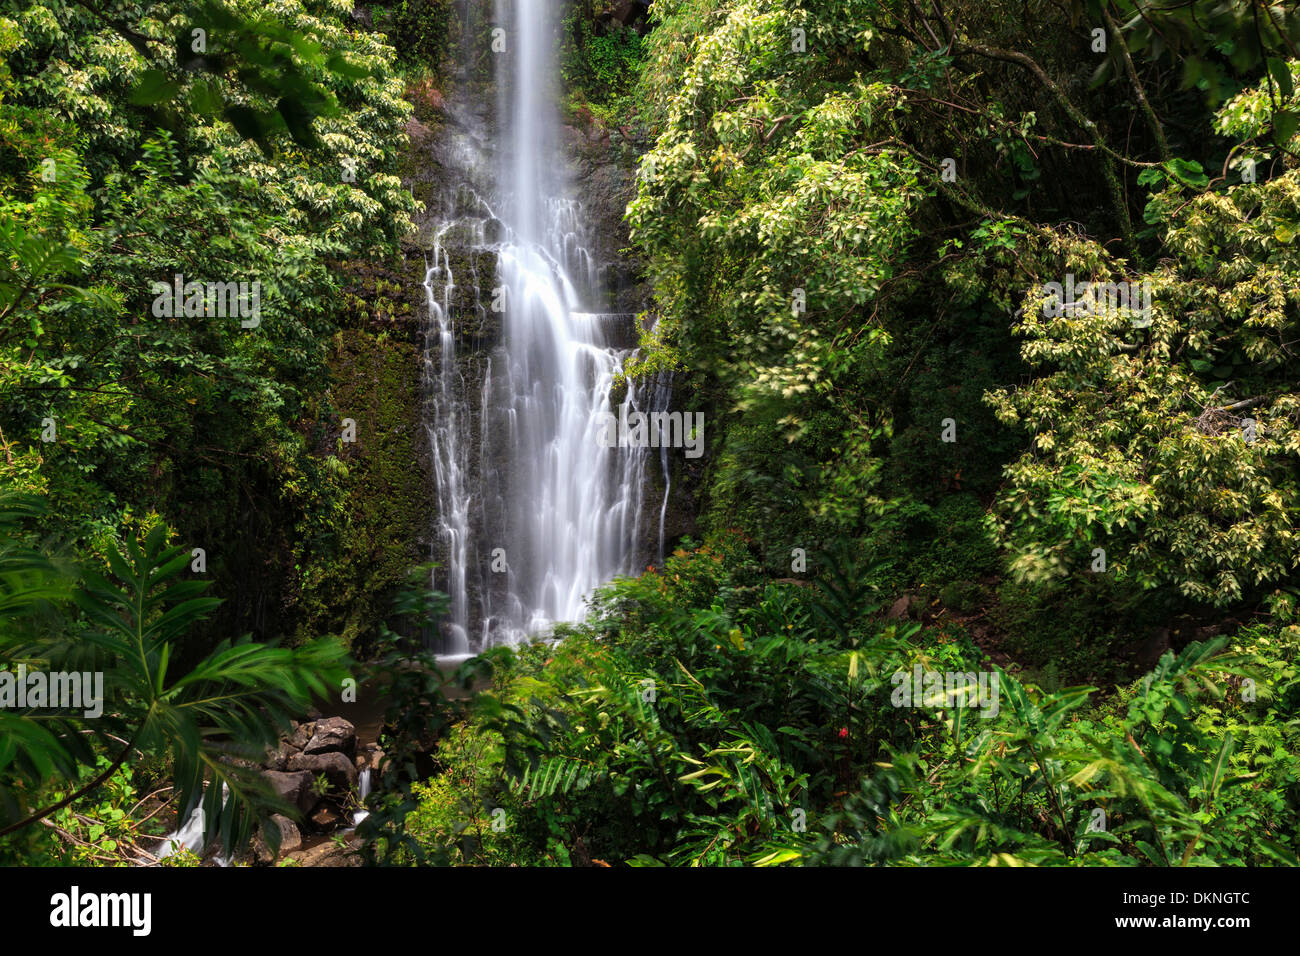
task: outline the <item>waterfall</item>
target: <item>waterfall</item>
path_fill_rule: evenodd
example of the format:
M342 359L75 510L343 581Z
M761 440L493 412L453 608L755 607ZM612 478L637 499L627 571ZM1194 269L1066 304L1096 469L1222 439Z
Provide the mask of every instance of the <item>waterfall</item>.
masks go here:
M496 103L473 102L472 91L449 99L450 129L440 150L439 165L460 180L443 195L428 261L425 387L438 519L439 568L433 582L452 599L440 650L458 656L544 632L554 623L579 619L593 590L616 574L633 572L640 548L647 449L605 447L602 424L618 412L609 395L636 341L630 316L609 313L585 213L565 180L556 92L554 4L543 0L495 0ZM662 386L630 388L624 400L630 407L663 407Z
M364 807L364 803L371 791L371 771L368 767L360 770L358 778L358 796L357 801L359 807ZM353 814L351 823L353 830L369 816L369 812L364 809L358 809Z
M665 528L672 485L668 446L665 442L659 449L660 468L664 486L664 491L659 513L657 540L657 565L662 567L665 557ZM669 410L672 394L672 372L661 372L656 377L652 387L649 412L655 413Z
M163 838L156 856L159 861L183 850L196 854L201 854L207 845L210 829L201 798L199 803L194 807L185 823ZM218 853L213 856L213 862L220 867L228 866L228 859L224 854ZM222 782L222 806L223 810L230 797L229 786Z
M176 830L164 837L157 855L158 860L164 859L181 850L186 850L197 854L202 850L205 840L206 819L202 806L197 806L191 813L187 821Z

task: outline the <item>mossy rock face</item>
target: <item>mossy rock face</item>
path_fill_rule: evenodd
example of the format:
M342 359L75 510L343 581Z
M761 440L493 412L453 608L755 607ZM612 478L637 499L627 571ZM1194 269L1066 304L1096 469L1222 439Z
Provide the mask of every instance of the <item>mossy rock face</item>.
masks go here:
M718 447L718 435L710 430L714 420L708 410L698 403L698 395L689 371L675 374L668 411L686 413L703 411L705 420L703 452L700 457L688 458L682 448L668 449L666 482L664 471L664 462L656 450L646 463L643 507L638 535L642 564L659 564L662 559L659 550L661 514L663 533L663 554L672 554L683 538L696 538L703 532L698 518L701 513L709 464ZM625 379L621 388L616 384L617 404L623 401L628 386Z
M325 401L317 410L318 455L322 460L335 510L323 526L307 530L295 548L296 585L287 596L298 623L295 636L299 641L321 634L336 634L353 646L361 646L388 612L392 595L413 567L429 559L432 526L431 467L421 415L420 350L414 343L386 334L386 322L377 333L372 320L363 327L346 327L337 334L329 363L332 381ZM355 441L344 441L344 418L355 423Z
M388 263L345 261L335 265L345 281L339 297L340 308L339 323L343 328L360 329L375 333L391 333L414 342L420 329L421 315L425 295L423 285L425 270L422 257L408 253Z
M443 122L445 98L442 90L432 77L423 77L409 83L403 96L412 104L415 120L434 130Z
M663 511L663 538L665 555L672 554L682 539L699 537L700 529L697 517L700 510L700 492L704 470L699 459L686 459L678 449L669 456L668 465L671 484L668 489L666 507ZM644 508L641 534L647 561L653 563L662 560L658 553L660 509L664 502L665 483L659 463L656 459L648 464L646 480L646 503Z
M444 172L436 159L434 147L441 127L437 124L425 122L414 117L407 121L408 148L403 152L398 164L398 173L413 196L427 210L436 204Z

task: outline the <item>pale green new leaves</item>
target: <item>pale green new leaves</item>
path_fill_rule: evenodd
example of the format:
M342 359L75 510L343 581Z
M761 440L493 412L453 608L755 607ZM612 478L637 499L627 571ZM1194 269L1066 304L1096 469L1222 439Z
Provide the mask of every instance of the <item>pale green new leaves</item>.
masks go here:
M839 39L836 25L820 22L825 13L774 0L755 0L737 6L716 21L696 5L691 14L716 26L701 28L685 58L685 74L667 96L666 127L642 162L637 196L627 210L635 238L649 253L660 299L670 326L676 328L702 363L724 358L742 390L788 397L815 387L820 359L812 355L854 324L857 309L873 299L914 234L910 216L929 192L918 184L918 171L907 152L891 148L890 130L876 119L902 106L895 90L884 83L826 78L825 45L817 46L817 37ZM672 69L682 51L676 45L663 50L649 72ZM806 35L808 47L798 51L791 40L796 28ZM794 357L796 342L809 355Z
M1300 246L1278 237L1283 224L1300 222L1300 171L1293 170L1267 182L1237 186L1195 197L1158 196L1172 217L1165 241L1171 257L1150 273L1129 280L1149 285L1153 306L1149 328L1134 327L1131 311L1046 315L1040 284L1029 291L1017 330L1027 338L1022 355L1048 374L1023 388L987 396L1002 421L1021 424L1035 434L1033 450L1007 467L1008 486L995 508L994 523L1012 553L1011 569L1021 578L1036 580L1090 572L1096 547L1106 551L1106 571L1141 587L1172 586L1188 598L1222 606L1240 600L1250 591L1282 582L1300 566L1300 541L1293 518L1300 506L1300 366L1293 345L1300 331ZM1075 267L1079 280L1120 281L1117 265L1094 259L1086 272Z

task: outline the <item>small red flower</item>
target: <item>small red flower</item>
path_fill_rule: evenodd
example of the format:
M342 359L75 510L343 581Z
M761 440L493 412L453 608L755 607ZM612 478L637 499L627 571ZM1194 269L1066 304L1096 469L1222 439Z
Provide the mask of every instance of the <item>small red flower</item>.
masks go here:
M841 727L837 735L842 739L847 738L849 734L848 727Z

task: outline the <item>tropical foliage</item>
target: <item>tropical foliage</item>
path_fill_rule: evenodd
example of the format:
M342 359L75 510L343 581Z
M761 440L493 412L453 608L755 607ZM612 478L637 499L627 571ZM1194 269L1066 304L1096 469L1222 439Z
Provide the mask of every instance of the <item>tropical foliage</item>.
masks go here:
M638 353L620 380L672 376L675 405L707 416L707 456L669 464L673 528L654 566L600 588L585 620L557 625L547 638L450 665L421 648L448 604L428 587L426 477L420 470L421 345L404 291L424 279L411 222L440 185L435 140L457 126L442 89L490 76L490 5L417 0L355 5L334 0L172 0L139 4L0 0L0 662L104 675L103 715L0 706L0 860L94 864L150 863L159 837L200 807L229 853L282 810L255 767L285 729L362 667L386 696L373 791L355 835L371 865L1296 866L1300 861L1300 364L1300 15L1271 0L653 0L647 24L634 4L567 1L557 22L565 111L589 164L616 130L607 182L630 181L627 254L649 294ZM224 312L205 293L208 283L245 284Z
M1151 673L1104 696L1088 686L1046 692L997 667L998 706L973 708L961 691L927 707L898 707L896 673L911 678L914 669L974 673L991 669L962 626L881 621L873 615L864 569L834 568L819 587L742 583L758 569L725 546L678 553L655 578L619 582L604 590L593 619L558 646L495 656L499 691L479 698L476 715L439 751L446 771L416 792L421 803L406 824L415 841L445 847L466 827L479 837L451 859L479 863L509 859L558 865L986 864L991 865L1295 865L1297 861L1297 629L1258 628L1165 654Z
M178 807L200 806L227 850L246 842L258 811L281 806L247 762L265 751L293 716L337 687L344 673L343 647L330 640L290 650L240 640L223 642L190 669L178 668L184 637L219 601L201 596L209 582L187 578L192 559L186 548L167 545L165 525L155 525L141 543L130 539L124 551L109 553L107 573L87 568L76 582L60 577L42 553L23 544L15 523L34 507L21 501L6 502L0 520L6 544L0 554L5 628L0 633L0 656L49 672L82 674L84 719L36 701L0 711L0 792L4 798L0 837L18 833L110 780L128 761L143 753L169 756ZM59 779L78 782L70 793L54 795ZM81 764L100 767L84 784L79 778ZM99 747L112 753L111 760L97 755ZM93 705L89 685L95 673Z
M104 674L104 714L87 720L4 710L0 768L5 856L101 845L109 823L131 833L155 804L109 808L129 819L101 820L93 802L103 788L133 787L123 774L143 760L172 783L167 812L152 824L167 829L201 800L227 849L245 842L256 818L279 806L246 763L321 694L338 694L343 646L311 640L324 628L302 608L331 553L325 533L347 496L346 469L318 448L338 427L327 390L334 335L343 323L338 262L351 256L385 258L408 231L415 203L395 172L410 112L388 43L350 23L351 4L206 2L97 6L43 0L0 5L0 488L4 496L5 604L0 639L7 668L19 663ZM175 309L170 288L188 283L239 287L238 300L201 294L196 308ZM288 611L267 610L267 574L287 596ZM125 838L106 855L135 862Z
M519 858L563 864L960 864L1117 865L1296 864L1295 588L1297 263L1291 259L1296 190L1296 16L1281 4L907 3L872 0L658 0L637 103L648 142L627 217L654 284L657 325L633 374L677 368L680 400L718 422L697 497L707 546L683 549L639 579L614 582L561 645L494 657L499 689L481 696L469 725L500 748L498 784L474 783L475 805L505 809ZM919 708L898 705L895 677L916 670L997 680L997 713L971 707L971 689ZM444 784L467 772L452 754ZM429 814L449 799L429 792Z

